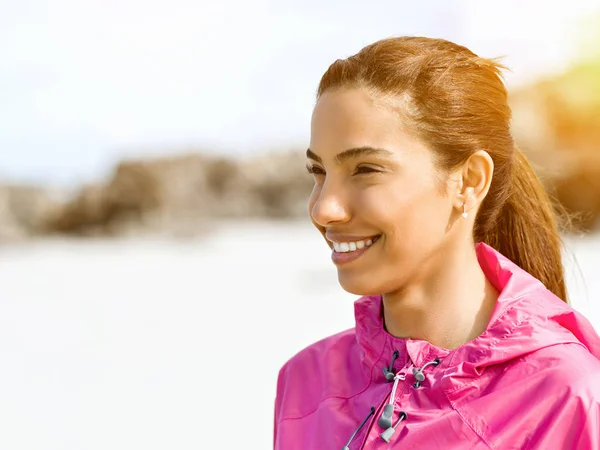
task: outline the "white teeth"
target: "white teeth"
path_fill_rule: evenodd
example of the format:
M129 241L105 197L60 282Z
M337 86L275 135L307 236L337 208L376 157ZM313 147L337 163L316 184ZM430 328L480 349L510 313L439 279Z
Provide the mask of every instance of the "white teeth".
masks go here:
M370 247L373 243L373 239L369 239L365 241L363 240L352 242L333 242L333 247L335 252L345 253L346 252L352 252L361 249L365 247Z

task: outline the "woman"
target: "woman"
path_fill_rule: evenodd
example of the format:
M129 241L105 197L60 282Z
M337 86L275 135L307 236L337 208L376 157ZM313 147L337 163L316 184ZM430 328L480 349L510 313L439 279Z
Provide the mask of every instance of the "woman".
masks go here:
M278 450L309 449L600 449L600 339L587 320L567 305L560 241L555 217L546 193L510 134L510 111L498 63L477 56L464 47L439 39L405 37L382 40L363 49L355 56L334 62L321 79L312 121L308 168L315 182L309 204L310 218L331 248L341 286L350 293L364 296L355 303L356 327L318 342L293 357L280 371L277 390L274 448Z

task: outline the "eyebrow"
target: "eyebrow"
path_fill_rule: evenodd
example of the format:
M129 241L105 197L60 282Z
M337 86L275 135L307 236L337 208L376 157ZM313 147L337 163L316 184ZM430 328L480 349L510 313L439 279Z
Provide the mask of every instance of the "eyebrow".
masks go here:
M357 158L363 156L380 156L389 157L393 155L391 151L381 148L376 148L368 146L361 146L363 147L352 148L344 151L336 155L334 159L337 164L341 164L347 160ZM322 164L322 158L315 153L309 148L306 152L306 157Z

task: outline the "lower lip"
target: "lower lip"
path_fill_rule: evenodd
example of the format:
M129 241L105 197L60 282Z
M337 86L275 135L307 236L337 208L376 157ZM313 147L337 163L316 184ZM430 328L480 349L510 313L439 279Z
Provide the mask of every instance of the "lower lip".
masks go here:
M372 246L366 246L361 249L356 250L351 252L340 252L332 251L331 260L332 258L333 263L339 266L345 264L349 263L357 259L361 256L367 251L372 248L379 239L379 237L374 239Z

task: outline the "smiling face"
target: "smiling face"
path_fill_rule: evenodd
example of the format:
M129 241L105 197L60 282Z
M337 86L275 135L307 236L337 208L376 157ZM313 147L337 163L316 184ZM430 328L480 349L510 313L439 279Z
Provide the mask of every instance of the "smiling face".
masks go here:
M457 240L460 233L452 225L461 212L456 210L456 199L448 193L447 177L436 168L431 150L421 141L402 130L402 122L399 112L383 101L361 89L344 89L325 92L317 102L312 117L310 148L307 152L309 170L313 173L315 183L309 204L310 217L313 223L326 239L333 251L332 258L337 267L340 284L347 291L357 295L375 295L393 292L406 287L407 283L435 276L436 267L443 265L445 251Z

